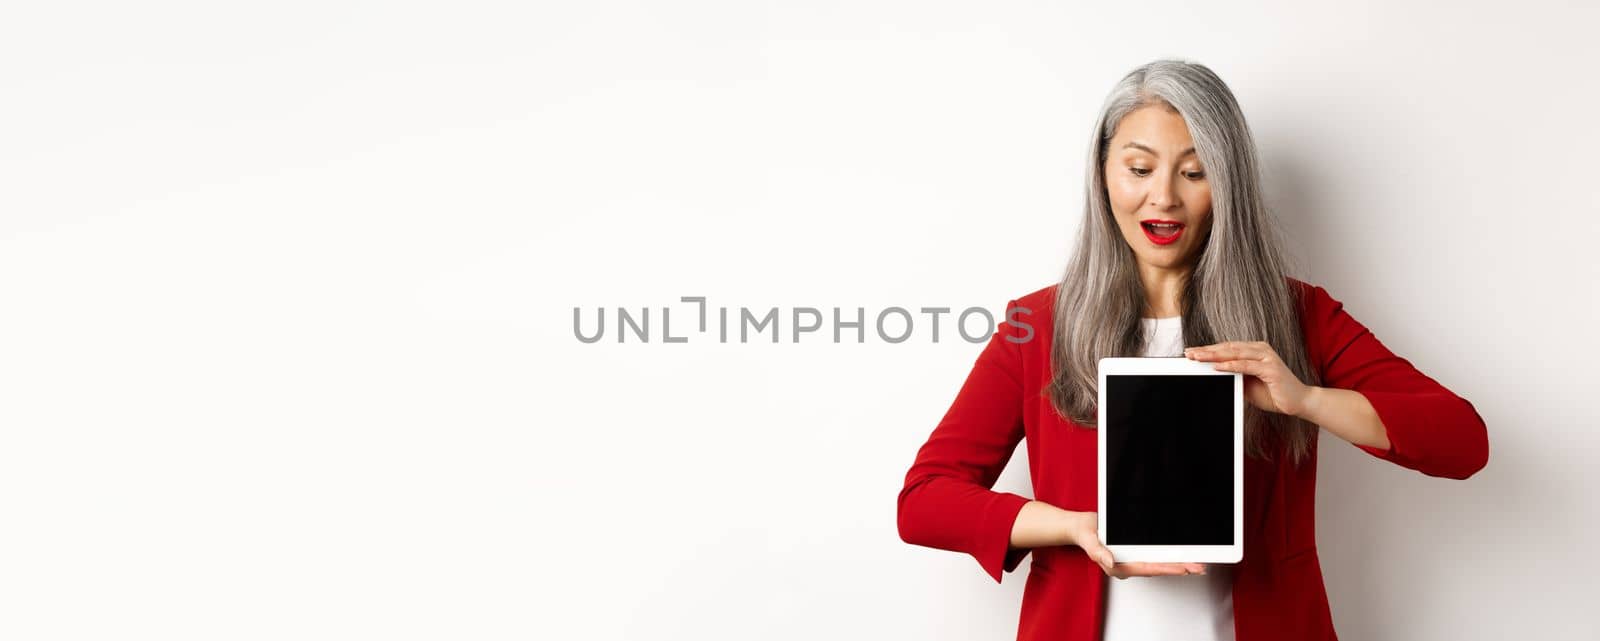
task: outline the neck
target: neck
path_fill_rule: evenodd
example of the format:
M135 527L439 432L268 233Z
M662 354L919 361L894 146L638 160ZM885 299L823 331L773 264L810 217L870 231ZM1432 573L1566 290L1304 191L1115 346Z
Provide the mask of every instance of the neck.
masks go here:
M1146 293L1146 306L1142 313L1143 317L1160 318L1167 318L1181 315L1181 302L1184 289L1190 275L1190 269L1174 269L1140 264L1141 280Z

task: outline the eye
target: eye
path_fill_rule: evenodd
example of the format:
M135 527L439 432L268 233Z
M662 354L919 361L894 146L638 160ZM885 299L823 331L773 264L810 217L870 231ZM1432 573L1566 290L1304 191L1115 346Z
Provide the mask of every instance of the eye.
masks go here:
M1202 171L1195 171L1191 172L1186 172L1185 176L1192 180L1200 180L1205 178L1205 173Z
M1149 169L1137 167L1130 167L1129 170L1132 173L1137 176L1146 176L1150 173Z

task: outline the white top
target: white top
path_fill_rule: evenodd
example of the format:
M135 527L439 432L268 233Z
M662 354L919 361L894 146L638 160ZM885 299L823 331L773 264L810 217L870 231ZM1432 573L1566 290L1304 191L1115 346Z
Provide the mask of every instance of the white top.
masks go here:
M1182 639L1200 641L1231 641L1235 640L1232 591L1233 565L1207 563L1205 575L1141 577L1118 579L1107 577L1106 603L1103 641L1141 641L1155 639ZM1141 319L1147 341L1144 357L1182 356L1183 344L1180 317Z

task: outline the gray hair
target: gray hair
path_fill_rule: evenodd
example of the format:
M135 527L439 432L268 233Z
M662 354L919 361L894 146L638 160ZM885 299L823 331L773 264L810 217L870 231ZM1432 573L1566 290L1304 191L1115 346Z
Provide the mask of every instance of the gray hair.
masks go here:
M1049 394L1056 411L1069 420L1088 427L1097 427L1098 360L1103 357L1141 355L1145 347L1140 320L1146 301L1133 250L1119 232L1108 198L1104 169L1110 141L1123 117L1139 108L1155 104L1183 116L1212 190L1212 226L1185 285L1181 301L1183 342L1189 347L1228 341L1263 341L1271 345L1288 368L1309 386L1322 382L1310 365L1299 322L1297 291L1286 278L1288 267L1279 230L1261 198L1258 163L1252 134L1231 90L1212 70L1200 64L1177 60L1158 60L1133 69L1114 87L1104 103L1090 143L1084 213L1075 249L1057 290ZM1273 449L1288 453L1297 464L1313 452L1318 427L1300 418L1245 407L1247 455L1271 460Z

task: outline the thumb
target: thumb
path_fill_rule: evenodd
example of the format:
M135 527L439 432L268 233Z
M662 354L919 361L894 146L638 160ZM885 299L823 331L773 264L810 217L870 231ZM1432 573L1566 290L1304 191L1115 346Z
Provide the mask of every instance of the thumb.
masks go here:
M1110 550L1096 540L1088 541L1088 545L1083 546L1086 553L1095 563L1101 566L1103 570L1109 574L1114 566L1115 562L1114 558Z
M1113 554L1099 541L1097 527L1098 515L1093 512L1072 513L1078 518L1070 531L1072 542L1082 549L1092 561L1103 568L1109 576L1115 562Z

